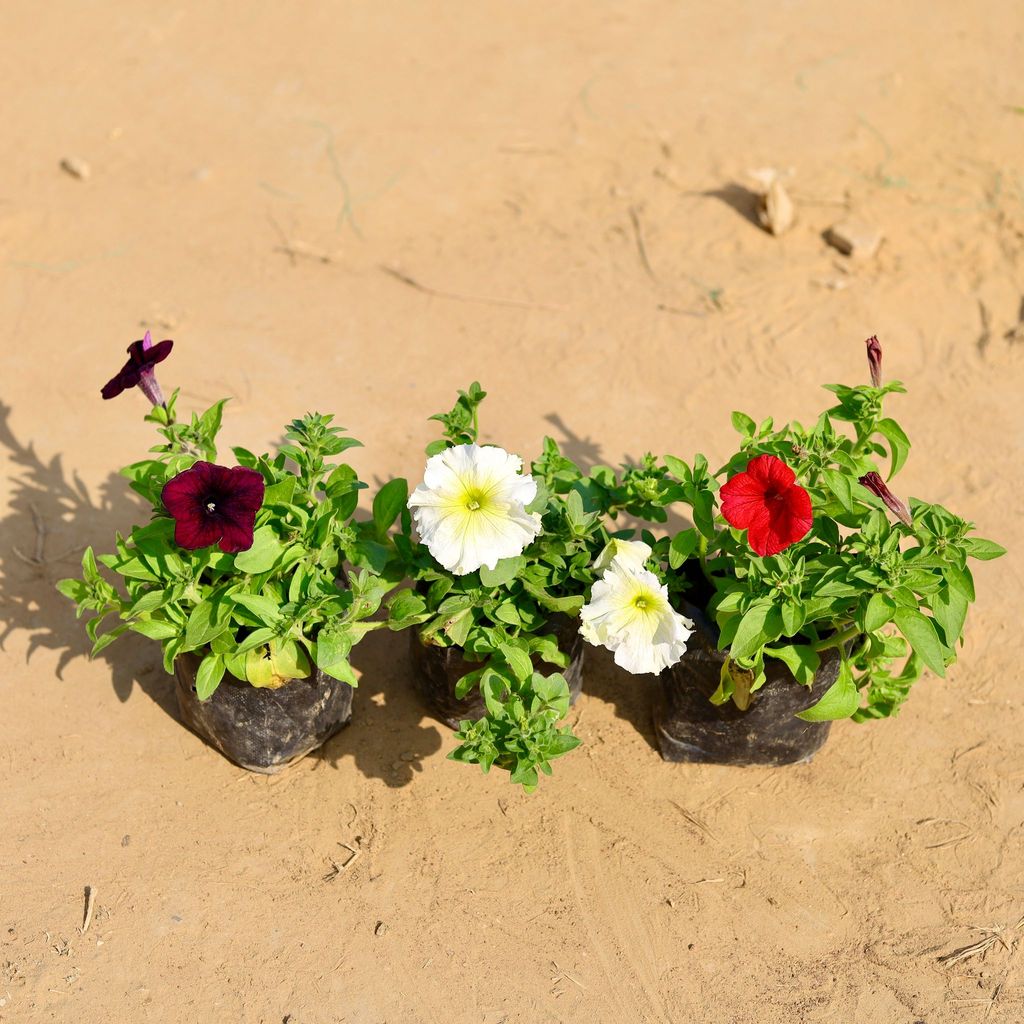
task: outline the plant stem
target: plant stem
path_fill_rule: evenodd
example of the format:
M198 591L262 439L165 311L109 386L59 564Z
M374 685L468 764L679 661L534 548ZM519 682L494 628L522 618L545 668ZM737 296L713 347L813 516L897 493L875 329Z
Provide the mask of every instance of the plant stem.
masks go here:
M848 624L846 627L838 631L831 636L814 644L813 647L815 651L820 651L845 645L848 641L857 637L860 633L859 627L855 624Z

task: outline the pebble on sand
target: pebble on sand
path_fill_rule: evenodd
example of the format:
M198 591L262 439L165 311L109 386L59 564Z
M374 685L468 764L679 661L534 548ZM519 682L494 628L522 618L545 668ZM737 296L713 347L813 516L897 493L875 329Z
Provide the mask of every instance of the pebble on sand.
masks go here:
M66 173L75 178L83 181L88 179L90 175L90 166L84 161L75 157L64 157L60 163L60 168Z
M868 259L876 253L883 239L883 232L864 222L849 218L832 226L825 233L825 240L840 252L855 259Z

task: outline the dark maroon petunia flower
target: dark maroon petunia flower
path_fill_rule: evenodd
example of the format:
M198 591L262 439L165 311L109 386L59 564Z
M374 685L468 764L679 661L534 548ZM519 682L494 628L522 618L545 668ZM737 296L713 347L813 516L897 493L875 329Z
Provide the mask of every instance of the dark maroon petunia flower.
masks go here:
M101 389L102 399L112 399L126 390L136 386L140 387L154 406L164 404L164 398L155 375L155 366L168 356L173 346L173 340L164 340L154 345L148 330L143 339L132 343L128 348L129 359L118 373Z
M806 490L796 484L794 471L774 455L760 455L749 461L746 471L735 475L722 486L720 491L722 515L732 527L748 530L748 541L752 549L762 557L776 554L803 538L810 531L813 521L811 501Z
M908 508L901 500L895 497L877 472L871 472L859 478L860 483L879 498L899 520L909 527L913 526L912 518Z
M867 353L869 364L872 385L875 387L880 387L882 383L881 367L882 361L882 348L876 336L871 336L865 343L867 347Z
M229 468L201 461L167 482L162 491L163 503L175 521L175 542L185 549L196 550L218 543L224 553L236 553L252 547L255 517L263 502L265 485L261 474L253 469L242 467Z

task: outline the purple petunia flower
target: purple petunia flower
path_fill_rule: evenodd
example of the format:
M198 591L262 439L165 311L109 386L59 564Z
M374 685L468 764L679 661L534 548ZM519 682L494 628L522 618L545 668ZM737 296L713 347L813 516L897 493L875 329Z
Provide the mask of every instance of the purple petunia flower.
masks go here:
M236 553L252 547L255 517L263 502L265 487L263 478L259 472L245 467L228 468L201 461L167 482L162 491L162 501L175 521L175 542L185 549L196 550L218 543L224 553Z
M859 478L859 482L866 488L882 500L892 513L908 527L913 527L913 521L908 508L901 500L895 497L877 472L871 472Z
M865 343L867 347L867 353L871 378L872 386L876 387L880 387L882 383L881 367L882 361L882 348L876 336L871 336Z
M155 375L155 366L168 356L173 346L173 340L164 340L154 345L148 330L143 339L132 343L128 348L129 359L118 373L101 389L102 399L112 399L127 389L137 386L143 391L154 406L165 404L163 395Z

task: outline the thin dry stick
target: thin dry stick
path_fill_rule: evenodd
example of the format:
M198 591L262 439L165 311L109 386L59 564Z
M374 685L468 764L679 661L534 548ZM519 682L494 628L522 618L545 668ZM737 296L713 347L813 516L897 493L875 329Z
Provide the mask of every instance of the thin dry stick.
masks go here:
M635 206L630 206L628 211L630 216L639 257L642 265L645 271L651 279L656 281L657 277L649 261L644 241L642 229L639 217L639 212Z
M88 930L92 920L95 898L95 891L93 887L87 885L84 889L85 902L84 917L83 924L80 931L84 935Z
M1008 942L1005 936L1006 932L1019 933L1024 927L1024 915L1012 926L1007 925L992 927L976 927L976 930L983 932L983 937L975 942L952 951L937 958L938 962L952 965L979 955L983 956L994 946L998 944L1011 953L1016 945L1018 940L1015 935L1011 936Z
M549 311L564 311L565 307L517 300L468 295L437 289L423 284L403 271L385 264L380 264L379 269L400 282L426 295L458 301L506 307L526 309L537 309Z
M717 841L716 837L705 823L675 801L670 799L669 801L680 813L686 821L713 841Z
M340 864L331 858L329 858L332 866L332 871L325 875L322 879L326 882L332 882L342 873L357 860L361 852L359 849L354 849L346 843L337 843L352 855Z

